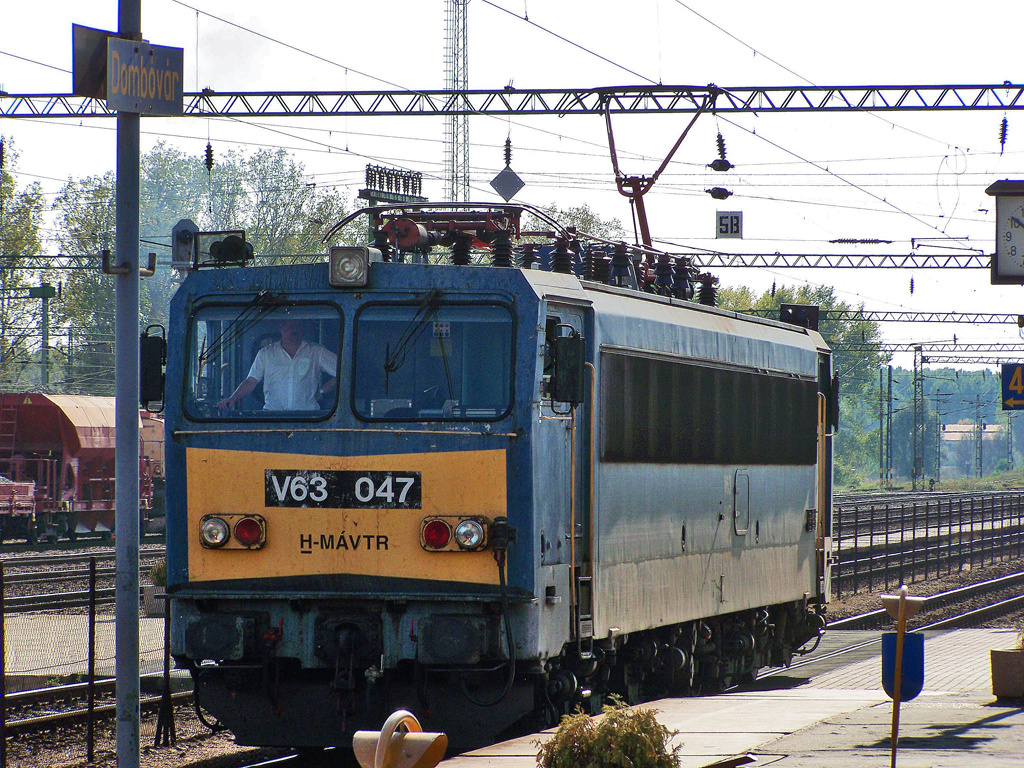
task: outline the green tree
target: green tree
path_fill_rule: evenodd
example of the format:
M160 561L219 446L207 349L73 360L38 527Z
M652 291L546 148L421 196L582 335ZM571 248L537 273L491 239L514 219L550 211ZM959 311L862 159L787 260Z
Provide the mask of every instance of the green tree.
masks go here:
M347 213L346 197L334 189L321 190L309 182L303 166L282 149L266 150L244 156L230 151L222 162L213 168L210 198L215 215L209 223L217 229L244 228L257 254L311 254L324 252L322 236Z
M261 150L249 155L228 151L208 172L202 157L190 156L161 141L140 159L140 264L146 264L148 252L155 252L165 264L170 233L177 220L189 217L204 231L243 230L258 254L323 253L322 235L347 213L345 196L333 189L320 190L308 182L304 167L283 150ZM73 364L66 390L106 394L112 391L114 319L113 306L114 278L93 271L77 270L64 276L63 300L54 311L55 324L74 334L66 352ZM97 254L105 248L113 249L115 221L115 175L111 173L67 181L54 202L57 245L63 253L75 255ZM160 267L155 275L141 280L140 303L140 326L166 322L169 302L177 284L174 272Z
M32 271L18 267L21 257L40 255L42 247L41 235L45 209L42 190L37 182L19 190L14 173L19 154L5 142L0 142L0 205L0 254L3 260L0 266L0 384L6 388L24 388L33 375L27 364L38 355L38 342L36 332L40 319L40 305L38 300L27 300L27 289L34 284Z
M107 395L114 394L114 278L97 270L75 269L63 274L61 301L56 303L52 318L66 340L63 351L68 364L63 383L63 391ZM81 179L68 179L55 199L52 207L55 214L56 230L55 239L60 252L69 255L94 255L106 250L114 251L115 235L115 176L112 171L100 176L92 176Z
M620 220L616 218L604 219L587 204L575 207L560 208L553 203L540 209L561 225L568 228L574 228L580 232L615 242L625 240L627 236ZM549 230L550 226L533 216L528 214L523 223L523 230Z

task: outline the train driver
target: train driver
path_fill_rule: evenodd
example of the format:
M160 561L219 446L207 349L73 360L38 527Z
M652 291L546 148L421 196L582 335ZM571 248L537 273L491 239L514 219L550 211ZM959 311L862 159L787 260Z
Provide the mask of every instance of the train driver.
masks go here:
M247 376L230 396L218 402L218 409L226 410L252 392L261 381L264 386L264 410L272 411L289 410L317 410L321 408L318 401L333 390L336 385L337 355L318 343L304 341L304 322L289 319L280 322L280 341L262 347L257 353ZM321 385L321 371L329 378Z

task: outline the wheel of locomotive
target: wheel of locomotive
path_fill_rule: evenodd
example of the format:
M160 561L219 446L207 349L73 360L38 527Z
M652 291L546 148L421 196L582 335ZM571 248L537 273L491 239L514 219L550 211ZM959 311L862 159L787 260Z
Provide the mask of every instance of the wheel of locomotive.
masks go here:
M669 674L669 678L666 689L669 696L678 697L688 696L692 693L695 670L695 666L692 654L686 654L681 664L674 665ZM682 649L674 647L669 651L681 655L685 654Z
M668 687L669 695L677 697L696 695L695 684L697 672L697 663L695 654L696 642L696 625L691 625L688 630L683 630L683 634L675 640L677 650L685 655L685 665L677 671L673 670Z
M742 685L749 685L754 683L757 678L756 672L751 670L747 670L736 676L735 682Z

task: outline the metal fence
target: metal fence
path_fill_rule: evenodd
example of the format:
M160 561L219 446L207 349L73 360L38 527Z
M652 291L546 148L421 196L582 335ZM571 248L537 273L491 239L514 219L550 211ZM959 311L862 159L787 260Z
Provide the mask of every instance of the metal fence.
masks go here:
M117 753L114 711L115 618L113 604L95 599L107 590L96 587L95 558L90 565L91 572L88 605L13 613L13 600L6 606L2 563L0 567L0 732L0 768L10 765L24 766L83 765L111 759ZM186 671L170 669L168 623L164 617L145 615L140 602L141 746L165 745L211 733L192 708L190 677Z
M976 495L938 496L933 500L841 502L834 508L835 560L832 570L832 588L836 597L934 578L1011 559L1020 559L1024 553L1024 494L1017 492L998 492Z

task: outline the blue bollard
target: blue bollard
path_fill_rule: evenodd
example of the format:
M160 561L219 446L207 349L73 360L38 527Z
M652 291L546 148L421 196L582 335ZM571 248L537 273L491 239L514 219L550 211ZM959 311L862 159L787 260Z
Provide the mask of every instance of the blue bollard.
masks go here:
M900 701L909 701L916 697L923 689L924 675L924 635L920 633L905 633L902 654L902 672L900 690ZM895 665L897 632L889 632L882 635L882 685L886 693L892 698L894 691Z

